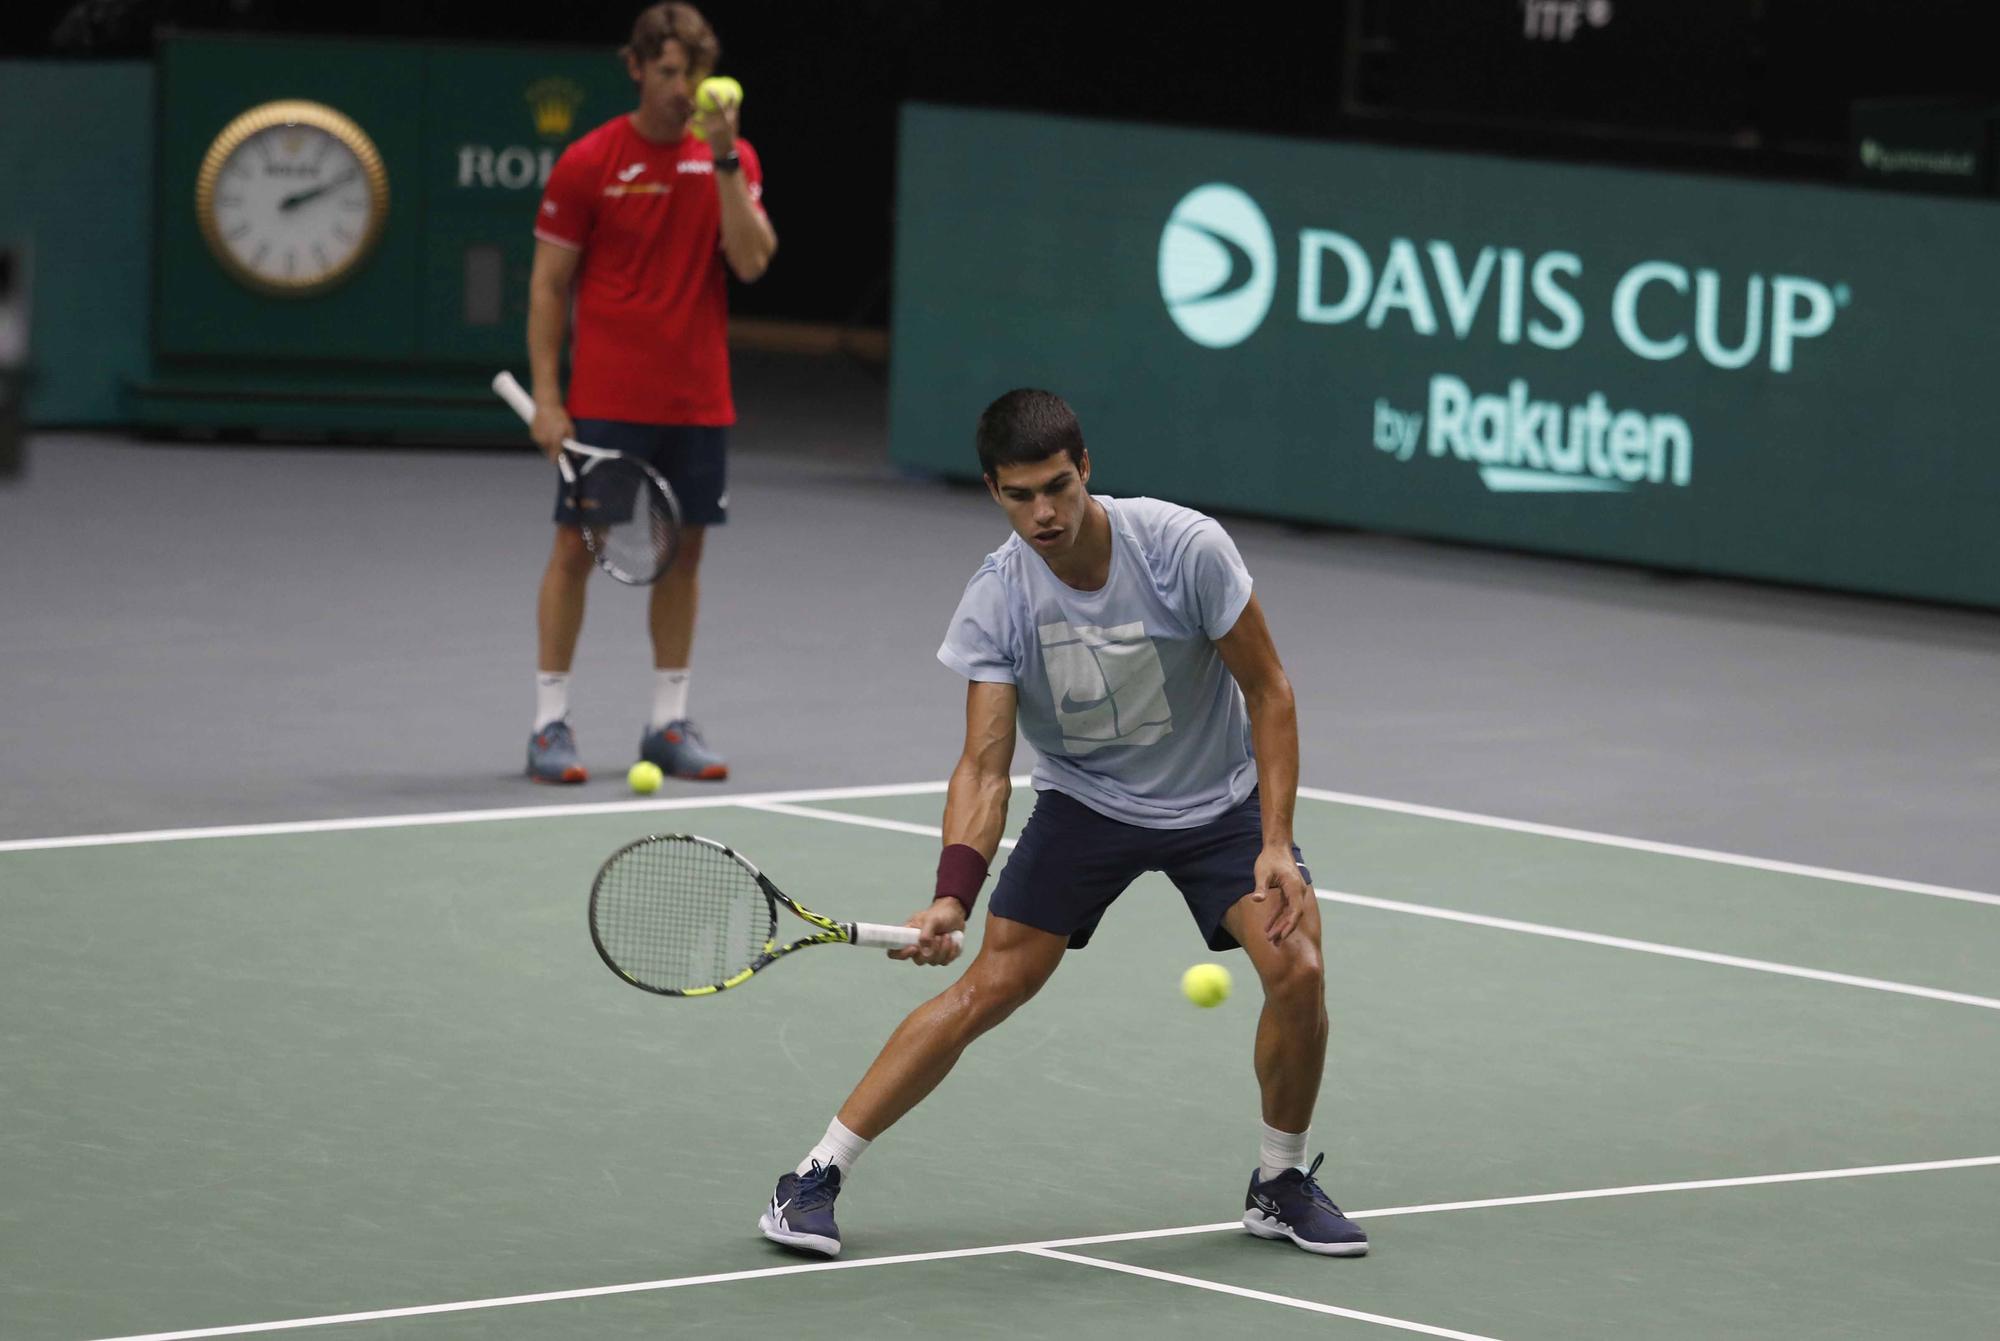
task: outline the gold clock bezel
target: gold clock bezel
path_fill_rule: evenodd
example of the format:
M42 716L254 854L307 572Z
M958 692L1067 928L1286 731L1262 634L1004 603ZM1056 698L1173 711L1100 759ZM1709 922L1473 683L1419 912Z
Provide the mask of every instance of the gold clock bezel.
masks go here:
M219 133L206 152L196 182L195 205L200 231L216 261L239 283L264 294L282 297L305 297L320 294L348 280L373 251L386 225L390 203L388 175L375 144L356 122L333 108L310 100L288 99L263 103L237 116ZM214 217L215 195L222 171L235 152L250 138L266 130L283 125L305 125L331 135L355 156L371 199L367 228L357 249L332 272L308 279L290 280L274 279L251 270L234 255L221 235Z

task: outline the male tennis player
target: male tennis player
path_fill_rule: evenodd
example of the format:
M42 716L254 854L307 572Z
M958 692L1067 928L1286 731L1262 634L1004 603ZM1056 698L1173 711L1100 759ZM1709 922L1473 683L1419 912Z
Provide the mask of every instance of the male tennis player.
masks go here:
M702 138L692 131L695 87L713 70L721 48L706 19L689 3L662 3L641 11L621 55L638 90L638 106L584 135L565 150L551 172L537 217L527 332L536 411L531 436L553 461L565 437L647 458L668 480L680 501L684 526L677 560L651 589L649 615L656 679L653 708L638 753L672 777L726 779L727 764L688 721L689 669L705 530L726 520L725 436L735 416L726 343L726 269L748 283L764 274L778 243L761 203L762 173L754 148L738 135L738 108L730 104L701 115ZM555 541L539 591L537 698L526 772L538 782L581 783L588 777L567 720L570 672L593 562L563 492L558 494ZM571 382L565 403L559 366L573 294L575 311Z
M1017 721L1038 753L1035 808L996 886L979 953L961 978L901 1023L817 1144L779 1183L759 1226L770 1240L832 1257L841 1249L832 1204L865 1148L937 1086L970 1043L1036 994L1069 949L1084 947L1110 903L1144 871L1163 870L1177 886L1211 949L1245 948L1266 995L1254 1046L1264 1126L1243 1214L1249 1231L1330 1256L1365 1254L1367 1236L1332 1203L1303 1164L1327 1043L1318 905L1291 834L1299 754L1293 695L1238 551L1215 520L1167 502L1090 495L1090 459L1072 410L1055 394L1022 388L1000 397L982 413L975 438L986 485L1016 532L971 578L937 657L969 681L965 743L949 784L935 902L909 920L924 939L893 957L948 964L1004 831Z

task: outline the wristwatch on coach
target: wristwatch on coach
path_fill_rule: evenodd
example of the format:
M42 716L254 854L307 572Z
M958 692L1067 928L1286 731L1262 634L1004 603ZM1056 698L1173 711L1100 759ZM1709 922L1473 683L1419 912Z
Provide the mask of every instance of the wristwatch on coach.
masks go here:
M731 153L714 159L714 169L717 173L738 171L741 165L739 154L733 149Z

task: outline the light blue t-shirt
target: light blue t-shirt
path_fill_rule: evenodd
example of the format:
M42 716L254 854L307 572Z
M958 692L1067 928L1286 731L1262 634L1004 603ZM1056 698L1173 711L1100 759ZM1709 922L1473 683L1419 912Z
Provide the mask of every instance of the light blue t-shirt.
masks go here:
M1089 593L1070 588L1016 535L988 557L968 584L937 657L969 680L1017 685L1020 730L1040 756L1032 777L1036 790L1057 789L1110 818L1153 828L1187 828L1207 823L1243 801L1257 783L1249 719L1243 696L1213 644L1233 627L1252 595L1251 579L1231 539L1212 517L1158 499L1095 496L1109 517L1113 552L1105 586Z

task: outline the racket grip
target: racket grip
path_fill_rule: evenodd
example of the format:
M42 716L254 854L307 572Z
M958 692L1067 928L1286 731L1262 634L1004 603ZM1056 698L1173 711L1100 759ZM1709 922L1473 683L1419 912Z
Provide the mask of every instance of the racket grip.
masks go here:
M857 922L853 924L853 944L866 948L901 948L917 944L920 938L919 933L914 927ZM963 947L963 932L953 932L950 937L955 947Z
M492 388L516 413L526 423L532 423L535 416L534 400L509 371L503 370L492 379Z

